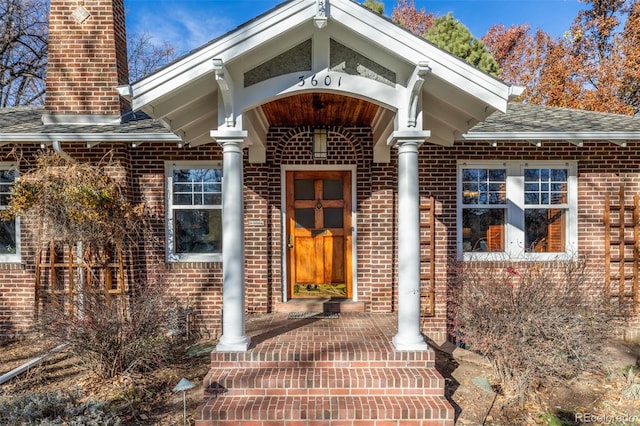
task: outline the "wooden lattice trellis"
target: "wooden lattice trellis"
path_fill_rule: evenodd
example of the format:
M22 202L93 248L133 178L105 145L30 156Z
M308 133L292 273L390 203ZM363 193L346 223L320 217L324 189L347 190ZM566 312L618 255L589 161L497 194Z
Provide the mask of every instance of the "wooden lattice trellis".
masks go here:
M421 266L420 270L421 292L421 316L428 317L435 315L435 198L432 196L427 199L427 203L420 206L420 262Z
M56 306L62 306L72 312L77 303L80 290L89 286L101 292L107 298L124 294L125 288L124 262L122 249L106 250L102 253L103 262L88 264L81 260L92 257L86 252L73 245L64 247L51 241L47 246L38 249L36 257L35 284L35 315L37 316L40 308L45 304L50 303Z
M618 204L612 204L608 194L605 198L604 218L605 232L605 291L608 297L617 299L621 309L630 304L634 313L638 314L638 298L640 251L640 205L639 196L635 195L631 204L626 203L624 186L620 186L618 198Z

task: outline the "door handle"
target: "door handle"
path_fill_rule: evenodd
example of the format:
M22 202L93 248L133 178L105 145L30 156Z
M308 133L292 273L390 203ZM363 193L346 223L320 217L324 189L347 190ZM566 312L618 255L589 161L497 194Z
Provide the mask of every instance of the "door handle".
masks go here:
M287 247L291 250L292 248L293 250L292 236L293 235L289 234Z

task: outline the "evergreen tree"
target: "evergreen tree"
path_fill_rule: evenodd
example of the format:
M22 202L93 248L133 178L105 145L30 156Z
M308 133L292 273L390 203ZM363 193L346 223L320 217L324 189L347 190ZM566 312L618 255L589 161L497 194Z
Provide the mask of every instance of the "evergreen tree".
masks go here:
M472 35L467 27L455 18L450 12L449 14L436 18L433 23L424 36L428 40L443 49L464 60L468 63L496 77L500 72L500 67L491 54L489 54L484 43Z
M384 4L385 3L374 0L366 0L361 4L364 6L381 15L384 15Z

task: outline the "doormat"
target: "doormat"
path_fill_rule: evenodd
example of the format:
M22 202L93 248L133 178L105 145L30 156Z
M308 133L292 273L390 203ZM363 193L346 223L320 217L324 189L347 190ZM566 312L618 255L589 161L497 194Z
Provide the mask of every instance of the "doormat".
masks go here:
M339 318L339 313L335 312L290 312L288 315L288 319L335 319Z

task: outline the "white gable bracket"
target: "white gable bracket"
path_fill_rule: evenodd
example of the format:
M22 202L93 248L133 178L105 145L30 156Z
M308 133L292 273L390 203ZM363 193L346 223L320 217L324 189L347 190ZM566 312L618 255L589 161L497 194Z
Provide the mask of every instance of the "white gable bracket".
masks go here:
M627 147L627 141L625 140L617 140L609 139L609 143L610 142L621 147Z
M418 119L418 106L422 96L422 88L425 78L431 69L426 61L425 62L421 61L417 65L411 77L406 89L410 90L409 103L407 113L408 114L407 121L407 127L416 127Z
M328 13L329 3L328 5L329 0L316 0L316 13L314 19L314 25L319 29L326 27L328 19Z
M508 92L508 99L511 100L517 100L524 92L526 87L514 85L509 87Z
M227 127L234 127L235 125L233 102L233 82L230 75L221 59L213 59L215 77L218 84L224 107L224 111L225 123Z

